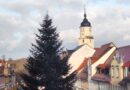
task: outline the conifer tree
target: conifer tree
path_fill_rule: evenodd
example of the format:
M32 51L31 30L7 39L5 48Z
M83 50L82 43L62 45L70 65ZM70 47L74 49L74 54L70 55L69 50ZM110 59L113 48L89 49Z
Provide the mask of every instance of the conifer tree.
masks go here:
M28 74L25 73L21 74L21 76L25 84L26 85L22 85L22 88L25 90L38 90L38 86L39 88L40 86L44 88L44 90L72 90L74 82L75 82L75 74L67 75L70 69L70 65L68 65L68 56L64 58L62 61L58 53L62 52L62 46L61 48L62 42L59 38L59 35L56 30L56 27L52 25L52 19L50 19L48 14L47 14L44 19L41 25L40 24L41 28L37 30L40 32L37 34L36 35L36 44L32 44L32 46L31 51L30 49L31 54L27 60L27 65L26 63L25 68L28 72Z

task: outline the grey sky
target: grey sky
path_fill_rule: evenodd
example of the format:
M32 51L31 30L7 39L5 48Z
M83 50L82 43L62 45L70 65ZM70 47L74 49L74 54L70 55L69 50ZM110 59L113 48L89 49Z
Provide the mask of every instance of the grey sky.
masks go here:
M58 31L60 34L60 36L64 43L63 44L64 47L71 49L77 46L78 45L79 29L80 24L83 18L83 9L85 4L86 4L86 8L87 16L92 25L92 28L95 40L95 46L98 47L106 43L113 42L118 46L130 45L130 33L129 29L130 23L130 1L128 0L52 0L24 0L26 1L20 0L1 0L0 3L0 55L6 55L7 58L11 57L15 59L18 58L25 57L29 55L29 50L31 47L31 43L35 41L35 37L34 33L37 33L37 28L39 28L39 25L48 10L49 14L53 20L53 25L57 26Z

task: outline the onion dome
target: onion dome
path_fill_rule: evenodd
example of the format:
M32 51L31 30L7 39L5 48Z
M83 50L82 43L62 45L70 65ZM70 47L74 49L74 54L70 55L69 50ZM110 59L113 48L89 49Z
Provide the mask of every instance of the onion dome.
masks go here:
M84 17L83 21L82 21L80 26L83 27L91 27L91 24L86 17L87 17L86 14L87 13L84 13Z

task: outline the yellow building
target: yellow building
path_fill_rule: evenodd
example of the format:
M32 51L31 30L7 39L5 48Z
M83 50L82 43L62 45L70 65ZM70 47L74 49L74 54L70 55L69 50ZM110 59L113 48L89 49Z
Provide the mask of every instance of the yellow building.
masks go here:
M111 66L110 70L111 82L111 84L116 85L120 84L118 83L121 82L124 77L124 73L123 75L124 71L124 68L122 67L123 65L123 58L119 56L118 51L115 55L115 57L114 55L110 64L110 68Z

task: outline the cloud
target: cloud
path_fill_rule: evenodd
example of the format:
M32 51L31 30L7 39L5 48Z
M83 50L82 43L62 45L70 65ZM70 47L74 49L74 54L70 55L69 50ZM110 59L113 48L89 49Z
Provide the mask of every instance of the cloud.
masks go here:
M57 26L57 29L60 34L61 39L63 39L63 46L69 48L73 48L77 46L78 45L79 29L80 24L83 18L83 7L86 2L87 6L86 4L87 17L90 22L91 22L92 26L92 30L94 35L95 41L95 45L96 47L109 42L114 42L119 46L125 45L130 43L128 42L130 33L129 31L130 15L130 11L129 13L130 6L128 5L129 1L130 0L109 0L108 2L105 0L99 0L101 1L93 0L88 0L87 2L83 0L37 0L39 1L33 0L27 0L23 2L22 0L7 0L5 1L0 1L0 51L0 55L4 54L8 57L18 58L26 56L30 55L29 54L29 50L31 47L31 43L35 41L35 37L34 33L38 33L36 29L40 27L39 24L41 23L44 16L47 11L49 11L49 14L53 20L53 25Z
M130 0L114 0L118 3L123 4L129 4L130 2Z
M123 38L125 41L129 41L130 39L130 35L126 34L126 36L125 34Z

